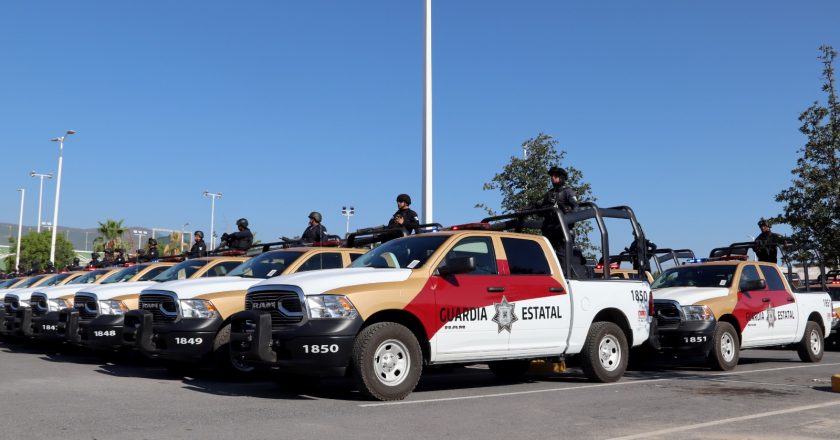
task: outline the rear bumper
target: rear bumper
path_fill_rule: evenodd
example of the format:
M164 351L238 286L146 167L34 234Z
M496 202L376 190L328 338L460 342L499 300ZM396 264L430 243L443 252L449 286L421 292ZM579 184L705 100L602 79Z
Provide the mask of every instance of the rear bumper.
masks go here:
M152 313L138 310L129 312L124 316L124 327L122 333L122 340L128 345L136 347L145 354L151 357L180 361L197 361L212 353L216 334L222 328L223 320L219 317L211 319L191 318L182 318L172 322L153 322Z
M362 325L361 317L352 320L340 319L317 319L307 320L300 325L279 330L272 329L270 312L248 310L231 315L231 355L247 363L255 365L267 365L287 371L293 371L300 374L323 375L343 375L348 367L355 339Z

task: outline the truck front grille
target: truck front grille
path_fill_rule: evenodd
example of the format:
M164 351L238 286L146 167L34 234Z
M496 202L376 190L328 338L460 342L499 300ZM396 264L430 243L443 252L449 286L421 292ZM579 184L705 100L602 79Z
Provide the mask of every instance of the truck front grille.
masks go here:
M41 316L45 314L49 311L48 301L45 295L41 294L36 295L32 295L30 299L30 303L32 310L32 316Z
M660 329L673 329L678 328L682 320L682 314L678 304L672 301L660 301L654 300L654 315L657 321L657 324Z
M246 294L245 307L246 310L260 310L267 311L271 314L272 326L273 329L278 329L300 323L303 319L303 301L299 295L295 292L287 291L261 291Z
M162 294L141 294L139 301L139 309L145 311L152 313L153 317L153 322L172 322L177 320L179 312L177 301L172 295Z
M99 313L97 299L89 295L77 294L74 298L74 307L79 313L79 317L82 319L88 320L96 318Z

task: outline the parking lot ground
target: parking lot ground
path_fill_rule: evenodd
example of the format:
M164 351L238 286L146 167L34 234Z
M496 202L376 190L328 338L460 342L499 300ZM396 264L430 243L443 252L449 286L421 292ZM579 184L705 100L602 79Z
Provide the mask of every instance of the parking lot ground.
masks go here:
M742 362L734 372L720 373L697 367L688 368L675 365L645 371L629 371L623 381L611 384L589 383L575 367L562 374L531 374L524 383L500 384L484 366L427 370L416 391L403 402L376 402L362 399L346 379L327 379L315 387L294 392L265 375L253 382L235 383L218 380L206 371L191 377L177 377L160 365L140 359L109 359L75 351L62 351L16 343L4 343L0 345L0 411L3 421L0 438L129 439L225 438L232 439L362 438L367 439L420 438L490 439L535 438L616 439L840 439L840 394L831 392L830 376L840 372L840 352L827 352L821 364L800 363L794 351L750 350L742 352Z

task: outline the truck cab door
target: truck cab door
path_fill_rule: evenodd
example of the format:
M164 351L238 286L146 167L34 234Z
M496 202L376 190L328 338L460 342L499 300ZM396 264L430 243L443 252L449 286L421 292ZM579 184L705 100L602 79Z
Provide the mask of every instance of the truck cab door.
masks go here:
M505 330L510 334L510 354L517 356L533 355L552 356L561 354L565 351L571 324L570 300L567 288L560 273L552 274L545 250L537 240L506 237L502 237L501 242L504 249L509 273L505 278L505 294L504 299L510 308L515 321L503 329L500 322L498 332Z
M461 239L447 253L430 280L435 296L437 312L441 327L432 338L431 342L436 345L437 361L483 359L503 357L508 348L510 333L501 331L493 320L495 311L494 304L504 303L505 289L502 278L499 274L498 267L491 237L476 236ZM471 258L474 266L471 271L463 271L464 261ZM446 273L446 266L452 267L461 266L461 272L452 274Z
M738 299L734 312L742 327L742 348L765 345L774 339L771 322L774 318L768 318L768 309L772 309L772 300L755 264L743 265L737 284L738 288Z
M768 322L772 323L770 329L774 341L781 344L784 344L796 342L797 330L797 324L802 322L803 328L805 322L801 316L798 316L799 312L795 296L786 289L778 270L770 266L761 265L760 268L766 282L768 290L767 295L771 300L771 306L772 310L768 310L768 313L772 312L776 316L768 317Z

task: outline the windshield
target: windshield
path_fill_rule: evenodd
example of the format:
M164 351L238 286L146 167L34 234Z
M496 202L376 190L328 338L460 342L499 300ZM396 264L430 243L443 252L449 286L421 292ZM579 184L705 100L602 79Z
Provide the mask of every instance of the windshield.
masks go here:
M674 287L731 287L734 275L737 266L732 265L712 265L708 266L692 266L667 269L651 286L652 289Z
M385 243L362 256L352 263L350 267L397 268L404 268L415 269L423 266L426 261L449 237L448 235L425 235L400 238Z
M208 260L186 260L169 268L152 279L152 281L161 282L188 279L199 269L207 264Z
M99 269L101 270L92 271L85 274L69 282L68 284L91 284L102 275L109 271L105 269Z
M30 287L37 282L45 277L47 275L42 275L38 276L35 276L28 279L19 285L18 288L25 288Z
M301 256L304 252L282 251L272 251L256 256L233 269L227 276L237 276L245 278L259 278L264 279L279 275L281 275L286 268Z
M57 285L67 278L72 274L69 273L65 273L63 274L59 274L52 277L40 285L40 287L54 286Z
M5 280L1 283L0 284L0 289L5 289L12 285L16 282L20 280L20 278L13 278L11 279Z
M113 274L101 282L101 284L109 284L127 281L135 275L141 270L148 266L146 265L134 265L125 268Z

